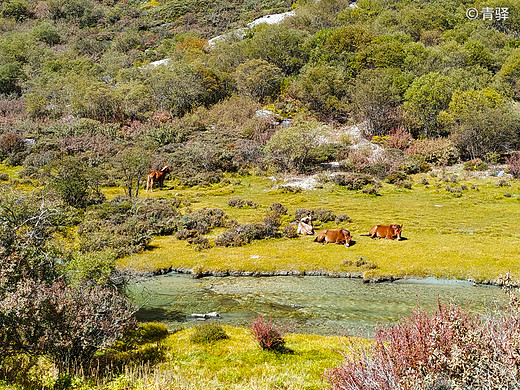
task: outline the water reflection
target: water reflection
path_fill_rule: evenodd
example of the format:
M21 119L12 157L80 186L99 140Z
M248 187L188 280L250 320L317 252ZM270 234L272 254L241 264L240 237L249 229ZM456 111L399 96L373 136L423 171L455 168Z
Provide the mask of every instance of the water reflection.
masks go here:
M436 307L438 298L443 302L453 302L474 312L490 312L507 302L507 297L499 288L486 286L474 286L467 282L438 281L434 279L402 281L378 284L364 284L361 280L319 277L292 277L288 276L256 278L250 277L235 277L192 279L191 276L173 273L147 279L129 288L130 297L141 307L137 317L142 321L162 321L172 326L184 323L195 323L196 319L189 317L193 313L207 313L215 311L221 314L220 322L246 327L259 314L284 322L293 330L302 333L372 335L375 324L394 322L409 314L420 305L423 309L432 310Z

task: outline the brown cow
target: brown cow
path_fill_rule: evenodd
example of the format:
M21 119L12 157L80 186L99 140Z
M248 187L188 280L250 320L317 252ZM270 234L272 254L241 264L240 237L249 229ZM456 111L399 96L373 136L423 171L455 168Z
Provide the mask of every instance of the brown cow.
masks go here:
M383 238L392 239L397 238L397 240L401 240L401 234L403 225L391 224L393 225L376 225L370 230L369 235L372 239L376 238Z
M334 230L328 229L330 230L326 230L320 231L314 241L322 244L326 243L330 243L343 244L347 247L349 247L352 237L349 231L345 229L338 229Z
M162 188L163 186L164 181L167 174L170 173L170 168L167 164L159 171L152 171L147 177L146 192L151 191L149 192L153 192L153 186L155 182L157 183L159 188Z

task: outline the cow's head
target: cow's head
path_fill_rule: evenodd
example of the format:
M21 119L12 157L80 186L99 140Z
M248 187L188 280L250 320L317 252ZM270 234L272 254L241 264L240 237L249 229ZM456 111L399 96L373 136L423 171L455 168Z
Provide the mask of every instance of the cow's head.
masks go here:
M397 240L401 240L401 234L403 225L393 224L391 226L393 230L393 235L397 237Z

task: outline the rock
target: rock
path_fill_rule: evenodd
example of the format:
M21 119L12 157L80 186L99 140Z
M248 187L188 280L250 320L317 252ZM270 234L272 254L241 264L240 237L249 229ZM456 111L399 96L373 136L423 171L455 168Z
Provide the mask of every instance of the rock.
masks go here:
M215 312L209 312L211 313L202 314L194 313L190 315L190 317L195 318L199 318L203 319L214 318L220 317L219 313Z

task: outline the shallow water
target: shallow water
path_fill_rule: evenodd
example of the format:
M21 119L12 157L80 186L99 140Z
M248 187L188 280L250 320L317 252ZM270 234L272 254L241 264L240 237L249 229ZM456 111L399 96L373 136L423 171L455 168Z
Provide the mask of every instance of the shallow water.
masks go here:
M260 314L272 318L294 332L330 335L358 335L371 336L376 324L397 322L402 316L407 316L420 305L422 309L430 311L435 309L439 297L442 302L453 302L473 312L490 313L499 306L507 303L507 297L500 288L487 286L473 286L470 282L448 281L431 279L419 280L402 280L391 283L367 284L358 279L333 278L309 276L299 277L286 276L274 277L234 277L193 279L190 275L172 273L147 279L129 287L129 295L141 308L137 314L140 321L162 321L173 327L183 324L194 325L198 320L191 317L192 313L219 312L221 323L246 327Z

